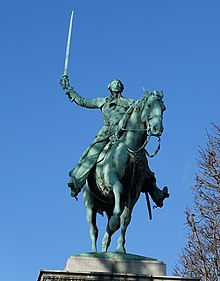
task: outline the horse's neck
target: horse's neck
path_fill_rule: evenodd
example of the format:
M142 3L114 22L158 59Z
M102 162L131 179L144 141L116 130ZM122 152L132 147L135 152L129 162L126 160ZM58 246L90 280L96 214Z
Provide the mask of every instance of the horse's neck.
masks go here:
M123 137L123 142L131 148L131 149L136 150L140 148L143 144L146 138L146 130L145 125L141 122L140 117L140 112L138 112L134 110L131 115L129 119L128 118L127 123L124 129L125 129L125 131Z

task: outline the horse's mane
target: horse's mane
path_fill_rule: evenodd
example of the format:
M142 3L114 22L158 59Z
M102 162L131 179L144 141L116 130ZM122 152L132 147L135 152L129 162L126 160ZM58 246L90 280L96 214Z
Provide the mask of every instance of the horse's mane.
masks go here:
M144 108L148 99L153 96L154 96L161 100L162 102L163 97L163 93L164 92L155 90L149 93L149 92L144 89L144 96L139 99L135 101L134 102L129 108L125 114L122 120L122 126L123 130L126 126L129 118L133 112L134 111L142 112L142 111Z

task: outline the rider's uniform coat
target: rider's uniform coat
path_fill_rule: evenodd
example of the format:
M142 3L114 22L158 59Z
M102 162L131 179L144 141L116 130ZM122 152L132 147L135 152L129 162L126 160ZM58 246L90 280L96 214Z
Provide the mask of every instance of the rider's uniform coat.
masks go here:
M100 154L104 148L114 136L115 132L119 131L119 123L123 118L126 112L135 101L131 99L126 99L120 95L118 98L114 98L110 97L90 99L84 98L79 95L72 89L71 97L73 96L72 102L73 101L80 106L92 109L101 109L104 121L104 125L97 134L93 142L92 143L83 154L78 163L76 167L69 173L70 177L74 177L77 182L78 186L82 187L84 185L90 170L95 164Z

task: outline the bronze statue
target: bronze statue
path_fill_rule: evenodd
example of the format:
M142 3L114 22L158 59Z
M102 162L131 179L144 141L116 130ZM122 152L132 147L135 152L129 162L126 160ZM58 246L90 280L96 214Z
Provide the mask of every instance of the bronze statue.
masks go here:
M65 64L64 73L60 80L61 85L70 100L80 106L88 108L100 109L104 120L104 125L95 138L93 142L83 154L75 168L69 172L70 180L69 185L72 197L77 197L78 193L82 190L87 213L87 219L90 226L90 234L92 242L92 251L97 251L96 243L98 235L98 229L96 225L96 214L105 212L108 218L108 222L105 235L102 241L102 251L107 251L111 241L111 237L121 226L121 235L119 236L116 252L125 252L125 232L130 222L132 210L139 197L141 192L145 192L148 205L149 212L151 220L151 212L148 194L149 193L156 206L163 207L163 200L169 196L167 186L160 190L156 184L156 179L153 172L149 169L145 147L151 136L156 136L159 140L163 130L162 120L165 107L163 101L163 95L162 91L154 91L149 93L144 89L144 96L138 100L127 99L122 96L124 86L120 80L116 79L110 82L108 88L110 95L103 98L90 99L81 97L70 85L67 70L69 52L71 28L71 21L69 32ZM159 150L159 146L155 153Z
M163 133L162 116L165 107L162 100L163 96L162 92L154 91L150 94L145 91L145 96L137 101L129 99L125 99L121 94L124 88L123 84L120 80L116 79L111 82L108 87L110 93L110 97L91 99L83 98L77 94L75 90L70 86L68 77L65 75L61 77L60 82L70 100L81 106L89 108L97 108L101 110L104 120L104 126L98 133L94 141L83 154L75 168L69 172L70 178L69 186L71 189L71 195L75 198L84 186L83 193L84 200L87 210L87 218L91 228L92 250L96 252L97 229L95 222L95 214L106 212L109 220L102 248L106 252L110 242L110 236L121 226L123 228L120 240L122 242L118 244L117 251L124 252L124 233L130 220L131 212L141 192L149 193L158 207L163 207L163 200L169 196L168 191L166 186L162 191L156 186L156 179L153 172L150 171L145 154L145 147L148 135L159 136Z

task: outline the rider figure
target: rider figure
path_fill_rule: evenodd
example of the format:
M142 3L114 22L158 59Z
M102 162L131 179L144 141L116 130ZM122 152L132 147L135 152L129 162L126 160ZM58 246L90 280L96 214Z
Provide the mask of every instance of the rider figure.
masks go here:
M97 108L101 110L104 121L104 125L98 133L92 143L83 154L75 168L69 172L70 180L68 185L71 189L71 196L76 197L84 185L90 171L95 164L100 154L104 148L110 141L118 138L121 133L119 123L123 118L128 109L135 103L135 100L130 99L126 99L120 94L124 91L124 86L120 80L116 79L112 80L108 86L110 96L103 98L99 98L89 99L79 96L70 85L68 77L65 75L60 78L60 83L63 89L66 90L66 94L70 100L80 106L93 109ZM156 186L156 179L153 172L152 173L148 167L149 172L146 176L146 188L157 206L162 207L164 198L169 197L167 187L161 190ZM147 190L143 190L144 193Z

